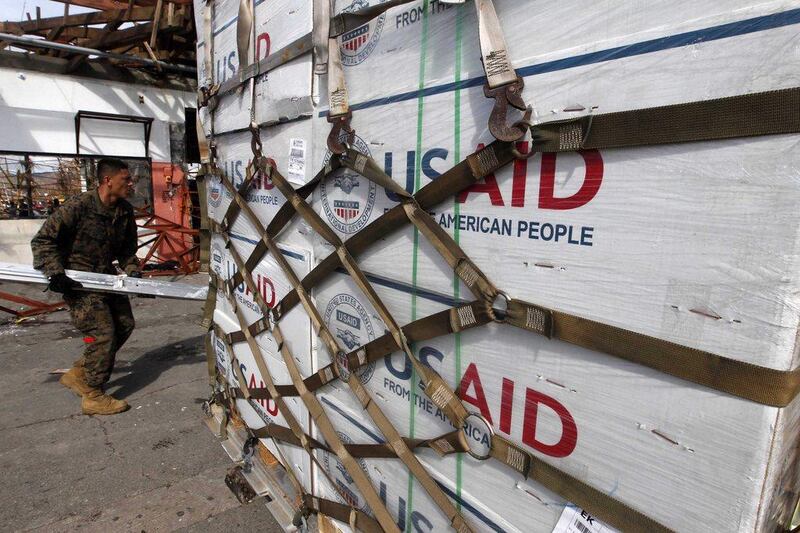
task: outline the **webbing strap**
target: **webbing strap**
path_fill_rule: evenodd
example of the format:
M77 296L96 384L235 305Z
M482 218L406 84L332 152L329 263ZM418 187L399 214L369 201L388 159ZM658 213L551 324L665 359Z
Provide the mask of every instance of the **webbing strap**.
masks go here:
M300 444L314 461L314 456L302 428L279 393L264 359L263 353L249 330L244 329L246 340L260 374L264 380L273 400ZM382 506L380 499L358 464L351 457L349 461L337 453L341 461L372 509L387 531L398 531L387 510L374 507L377 505ZM334 451L340 450L343 444L330 423L316 398L310 403L307 393L303 398L310 413L326 440L334 446ZM272 331L294 381L299 372L276 324ZM231 365L236 375L240 390L246 400L252 398L239 364L231 347L226 342L226 348L231 359ZM241 328L245 323L245 319L231 290L225 292ZM231 254L237 264L243 264L235 248L231 248ZM336 490L340 489L323 468L321 469ZM225 334L215 325L215 334L223 338ZM253 284L251 274L245 275L245 283ZM229 283L224 287L230 287Z
M347 377L342 374L341 367L337 367L341 378L346 381L366 411L387 439L399 458L407 467L446 516L457 531L471 531L457 509L410 450L397 431L355 374L351 373ZM272 329L272 333L279 346L293 382L310 413L335 453L346 467L346 461L352 464L354 469L360 471L358 465L339 441L316 396L306 388L295 362L288 350L277 322ZM333 360L337 358L340 352L337 344L296 275L266 233L262 231L262 236L275 259L289 281L295 288L299 298L310 318L315 329L321 337ZM464 408L443 380L432 370L418 363L420 370L425 370L428 378L427 386L435 388L431 393L434 403L445 405L451 411ZM319 220L317 215L304 200L300 199L285 179L277 170L271 169L272 180L292 203L297 211L309 220ZM388 516L388 512L380 501L370 501L376 494L368 479L364 478L365 489L357 485L373 510L377 514L376 505L383 507L382 511ZM258 226L258 218L242 198L236 198L244 214L254 225ZM230 249L240 271L246 268L234 249ZM239 320L249 344L252 338L243 320ZM226 188L233 192L233 186L223 174L222 179ZM251 274L245 271L244 281L253 284ZM276 397L277 391L268 383L269 393ZM409 349L409 356L414 357Z
M396 343L408 357L415 369L422 378L426 392L436 406L441 409L456 427L461 427L467 416L467 411L452 391L435 371L420 362L413 353L406 341L401 329L354 260L347 252L340 239L322 219L320 215L303 199L298 196L288 182L276 169L272 169L272 181L294 206L299 215L332 245L336 247L341 263L376 310L395 339ZM332 357L339 352L338 346L334 344L330 346ZM359 156L366 162L367 157L357 153L356 162Z
M343 34L359 27L369 22L391 8L416 1L417 0L387 0L381 3L372 5L357 11L346 11L339 14L331 19L330 23L329 38L337 37Z
M314 73L321 76L327 72L328 58L328 44L330 24L330 4L331 0L313 0L313 19L312 36L314 67Z
M313 325L334 360L343 355L310 299L307 291L336 268L343 265L369 298L389 327L391 340L402 350L410 354L404 330L397 326L355 263L354 257L378 239L398 229L410 219L428 237L440 241L433 243L458 273L462 260L469 260L453 242L455 248L419 215L415 221L415 210L432 206L511 161L515 155L512 143L497 142L474 154L373 223L342 245L336 234L322 234L338 249L300 282L279 252L275 258L295 289L282 302L272 315L277 322L296 303L301 303L311 317ZM492 456L588 509L615 526L634 531L666 530L637 511L536 458L510 442L495 436L492 440ZM654 126L640 124L621 113L536 126L531 129L534 137L531 153L545 149L572 150L583 147L614 146L631 130L656 131ZM601 329L593 332L588 325L570 323L571 316L523 302L509 300L508 321L514 325L595 349L613 349L620 333ZM295 387L331 448L351 475L383 527L397 530L380 501L375 501L374 487L365 479L357 480L360 470L352 455L338 439L319 402L303 381L276 322L272 330ZM346 382L387 439L390 447L416 477L458 530L468 530L466 523L419 463L405 440L400 436L354 373L338 365L337 373ZM670 142L674 142L800 131L796 91L792 94L749 102L755 107L771 100L776 107L794 106L788 118L776 116L769 126L736 125L712 131L690 121L670 130ZM290 186L284 193L296 212L312 223L315 230L323 221ZM653 122L676 113L675 106L667 106L641 115ZM255 344L251 331L233 302L245 341L250 345ZM728 360L732 366L743 363L722 358L722 368L713 367L705 372L724 381L729 378L716 374L727 370ZM238 193L236 203L257 228L258 220ZM451 390L442 380L434 390L425 388L433 399ZM620 132L609 134L604 132L602 120L620 122ZM709 103L711 117L732 104L718 100ZM241 257L234 257L246 281L252 277ZM282 399L273 383L266 386L276 403ZM492 286L475 283L477 295L484 296ZM657 345L652 352L663 359L662 340L652 339ZM268 251L275 253L276 247L265 233L262 237ZM460 278L474 279L470 269L461 268ZM662 142L654 132L643 144ZM300 441L308 443L290 424L290 428ZM273 181L278 182L283 178L273 169ZM584 329L590 329L589 340L581 338ZM739 117L755 116L751 108ZM692 107L684 107L678 114L692 111ZM691 350L675 344L677 350ZM595 131L600 118L600 134ZM632 342L645 342L637 336ZM707 353L694 350L695 355ZM359 363L364 358L357 353Z
M495 10L492 0L474 0L478 18L478 29L482 61L488 84L492 89L516 81L517 77L510 60L507 47L500 23Z
M406 445L412 451L423 448L428 448L432 449L442 456L458 453L467 453L469 449L463 430L455 430L431 439L418 439L402 438ZM378 444L345 444L344 447L351 456L361 458L397 458L397 454L390 444L386 443ZM272 438L296 446L302 446L301 440L292 432L290 428L273 423L257 429L249 430L252 435L259 438ZM306 441L311 449L332 453L331 448L306 434Z
M361 511L340 503L307 494L304 497L304 503L305 507L318 513L348 524L353 531L362 531L365 533L382 533L385 531L375 519Z
M599 490L594 488L578 479L523 450L509 441L495 434L492 437L491 456L515 470L527 478L533 480L576 505L585 509L605 522L621 531L635 533L671 532L671 530L635 509Z
M294 216L296 212L294 206L291 202L284 202L281 207L268 225L265 234L269 239L275 239L291 220ZM312 180L295 191L300 198L305 199L312 193L325 177L341 167L339 156L334 154L326 167L320 170ZM246 262L248 271L252 271L269 251L265 239L260 239ZM239 285L242 281L243 272L237 271L232 278L232 282L234 286Z
M559 313L531 303L511 299L508 323L581 346L640 363L683 379L768 405L785 406L800 392L800 369L780 371L735 360L563 313ZM671 128L671 142L697 140L701 135L730 136L800 132L800 87L710 101L708 105L712 111L704 114L705 120L711 122L727 109L739 108L738 117L741 121L754 123L762 114L767 118L756 134L753 126L738 127L733 123L716 131L704 127L701 132L690 119L683 129ZM513 160L512 143L496 141L470 156L421 189L414 197L423 212ZM630 114L623 120L613 114L593 116L590 127L588 119L553 122L547 136L542 136L533 148L564 149L589 144L586 136L595 143L615 143L627 137L626 130L622 129L618 139L609 134L597 135L595 127L599 124L601 134L610 122L625 123L629 129L637 127L636 112ZM377 241L402 227L406 219L403 205L393 208L344 243L349 254L356 257ZM642 110L648 121L662 122L670 117L699 113L703 102ZM303 280L303 286L308 290L342 265L338 254L332 254L317 265ZM281 313L287 313L297 302L297 296L291 291L275 307ZM445 231L439 238L439 243L451 240ZM651 135L649 143L663 140ZM561 327L552 326L553 320L560 320Z
M280 49L273 52L267 56L256 62L252 62L240 67L236 75L228 79L219 86L217 94L221 96L228 94L234 91L244 83L256 77L269 72L307 53L311 48L311 34L306 34L296 39Z
M800 368L786 371L750 364L628 330L561 312L547 309L516 300L510 300L508 308L508 322L513 325L579 346L625 359L657 370L667 374L733 395L766 405L781 407L787 406L800 391Z
M611 148L714 140L765 135L793 133L800 131L800 88L784 89L681 104L598 115L593 117L590 130L581 148Z
M484 325L492 321L483 301L476 301L458 307L436 313L408 324L401 328L408 343L419 342ZM401 349L394 335L388 333L345 355L348 369L353 373L361 368ZM319 371L304 379L305 387L313 393L337 377L335 363L322 367ZM255 399L271 399L270 392L265 388L250 388L251 397ZM293 385L277 385L280 394L285 397L300 395ZM245 336L243 332L239 331L226 335L230 343L244 342ZM254 336L266 330L261 326L263 319L247 327Z
M240 64L249 64L253 62L253 57L251 44L254 27L254 16L252 4L253 0L240 0L237 21L237 51Z

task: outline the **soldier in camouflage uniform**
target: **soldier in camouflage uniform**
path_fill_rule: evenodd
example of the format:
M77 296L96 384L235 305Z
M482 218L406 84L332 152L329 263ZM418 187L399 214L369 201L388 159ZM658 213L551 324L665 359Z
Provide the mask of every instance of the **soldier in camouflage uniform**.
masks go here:
M113 261L130 276L141 277L140 266L136 257L137 245L137 231L133 208L125 199L134 187L126 163L116 159L101 159L97 164L98 187L68 200L48 218L31 242L35 268L43 271L50 281L49 290L62 293L69 307L73 325L84 334L85 349L83 355L61 379L61 383L82 397L82 409L85 414L115 414L128 409L128 403L103 393L102 386L110 378L117 352L134 330L134 320L128 296L75 291L82 285L65 274L65 269L110 274L117 274Z

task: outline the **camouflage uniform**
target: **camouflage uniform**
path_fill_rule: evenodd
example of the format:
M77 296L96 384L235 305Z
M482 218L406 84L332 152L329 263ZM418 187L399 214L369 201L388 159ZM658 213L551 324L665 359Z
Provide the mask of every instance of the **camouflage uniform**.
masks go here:
M112 262L116 259L128 275L141 269L137 257L137 230L132 205L121 198L114 207L105 207L96 190L83 193L68 200L48 218L31 243L34 258L33 266L49 277L68 269L109 274L117 274ZM73 325L84 334L85 352L74 365L85 369L86 383L95 387L107 382L113 368L116 353L134 330L134 321L128 296L83 292L72 292L64 295L64 299L69 306Z

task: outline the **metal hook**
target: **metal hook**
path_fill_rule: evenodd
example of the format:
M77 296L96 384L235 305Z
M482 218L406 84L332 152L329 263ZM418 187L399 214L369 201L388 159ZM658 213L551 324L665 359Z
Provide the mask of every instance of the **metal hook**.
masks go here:
M355 136L355 130L349 125L353 114L349 112L345 114L336 116L328 116L327 121L332 124L332 128L327 139L327 145L329 150L335 154L344 154L347 150L349 146L353 144ZM342 132L346 133L344 145L340 139Z
M512 153L516 159L524 160L529 159L537 153L534 149L535 141L532 129L534 125L528 120L524 119L514 123L514 128L522 128L525 133L531 133L531 138L527 153L521 153L515 143L513 144L511 149Z
M502 141L513 142L525 135L526 129L519 124L529 122L532 114L532 107L525 104L521 96L524 85L522 78L518 77L514 82L494 88L489 87L488 82L484 87L484 96L495 99L494 107L490 115L488 126L490 131L495 138ZM508 105L524 112L522 120L511 125L507 124Z
M252 135L251 142L251 148L252 152L256 158L262 158L262 143L260 137L260 132L258 126L255 122L251 122L249 129L250 129Z

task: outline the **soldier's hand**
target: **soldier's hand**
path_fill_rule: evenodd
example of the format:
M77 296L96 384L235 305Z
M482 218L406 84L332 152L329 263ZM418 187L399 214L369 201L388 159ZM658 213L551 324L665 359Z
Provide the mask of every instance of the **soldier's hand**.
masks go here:
M52 276L50 278L48 287L50 291L66 294L77 288L84 287L81 283L69 277L64 273L60 273Z

